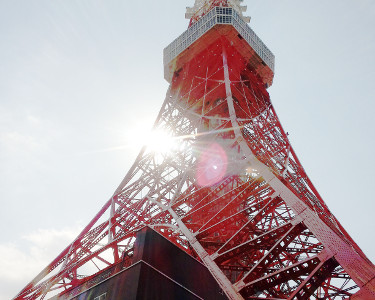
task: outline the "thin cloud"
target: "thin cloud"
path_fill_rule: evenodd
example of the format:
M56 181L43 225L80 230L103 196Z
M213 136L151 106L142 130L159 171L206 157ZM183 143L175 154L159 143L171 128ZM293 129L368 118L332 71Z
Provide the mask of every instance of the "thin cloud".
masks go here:
M22 237L20 241L9 243L0 244L0 289L1 291L0 300L4 300L11 299L45 267L70 243L71 243L83 227L78 226L64 228L60 230L56 229L39 229L28 234Z

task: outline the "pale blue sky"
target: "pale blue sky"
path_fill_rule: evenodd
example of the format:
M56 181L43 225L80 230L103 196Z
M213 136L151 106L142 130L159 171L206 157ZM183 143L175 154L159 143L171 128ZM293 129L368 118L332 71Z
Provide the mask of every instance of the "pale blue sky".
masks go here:
M163 101L168 86L163 78L162 49L187 28L188 21L184 19L185 7L193 4L193 0L134 1L122 0L90 1L0 0L0 188L2 240L0 244L0 300L12 297L67 245L79 228L87 223L111 195L127 171L140 148L139 143L128 138L142 123L150 127ZM297 0L244 0L252 19L251 26L276 56L276 70L274 84L269 90L274 106L307 173L332 211L371 260L375 262L375 244L373 240L375 201L373 190L375 179L374 138L375 84L375 2L370 0L301 1ZM103 150L127 144L127 149L112 151Z

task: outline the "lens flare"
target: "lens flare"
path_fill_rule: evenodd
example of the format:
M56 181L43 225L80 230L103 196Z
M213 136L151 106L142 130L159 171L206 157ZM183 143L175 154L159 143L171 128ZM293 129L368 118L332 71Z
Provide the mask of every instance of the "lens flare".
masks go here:
M222 147L218 144L214 143L204 150L201 155L198 161L196 174L196 178L198 185L203 186L211 186L217 183L223 179L226 173L228 160L226 153Z

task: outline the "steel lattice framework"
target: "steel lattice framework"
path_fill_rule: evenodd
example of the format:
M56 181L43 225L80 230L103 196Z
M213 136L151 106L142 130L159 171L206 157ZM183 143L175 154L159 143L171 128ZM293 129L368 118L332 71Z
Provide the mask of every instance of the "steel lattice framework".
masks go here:
M164 50L165 78L171 82L167 94L154 126L154 130L162 130L178 141L170 151L160 152L144 147L113 196L74 241L26 287L17 295L15 299L43 299L58 292L73 297L79 293L81 285L102 273L115 274L121 261L131 261L135 232L146 225L154 229L205 264L230 299L375 299L375 268L329 210L309 179L291 146L272 105L266 88L272 84L274 56L245 22L249 20L241 14L246 10L238 1L197 0L193 8L188 9L187 15L191 20L189 29Z

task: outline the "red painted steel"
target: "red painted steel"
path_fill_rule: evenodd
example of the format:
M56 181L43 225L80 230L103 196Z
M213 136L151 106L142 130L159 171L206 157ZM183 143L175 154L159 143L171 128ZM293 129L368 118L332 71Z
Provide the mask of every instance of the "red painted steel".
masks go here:
M167 131L179 141L175 148L163 153L144 148L114 195L71 245L70 245L18 295L15 299L42 299L56 291L67 294L74 288L131 256L136 231L146 225L152 227L188 253L205 263L216 278L225 278L220 283L230 299L313 299L375 299L374 284L375 268L329 210L308 177L289 142L272 105L267 89L270 73L259 71L266 66L251 64L238 47L241 38L231 25L218 25L173 61L173 75L166 99L155 123L155 128ZM225 1L211 1L210 5L227 5ZM190 23L196 22L197 14Z

